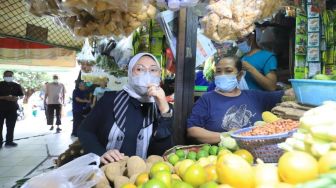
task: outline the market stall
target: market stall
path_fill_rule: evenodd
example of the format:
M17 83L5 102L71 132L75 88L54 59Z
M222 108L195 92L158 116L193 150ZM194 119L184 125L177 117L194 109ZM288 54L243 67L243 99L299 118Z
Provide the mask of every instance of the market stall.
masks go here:
M85 153L79 142L74 143L56 160L57 169L31 178L23 187L67 187L161 188L198 187L202 188L217 187L235 188L284 187L304 188L309 187L324 188L333 187L336 183L334 169L336 158L335 136L336 90L334 67L336 63L335 52L336 37L335 32L335 5L330 1L297 1L293 2L264 0L236 1L222 0L205 2L183 1L146 1L138 0L116 1L99 0L91 1L50 1L28 1L29 11L37 16L52 16L63 27L78 37L90 37L95 40L86 40L82 51L76 55L82 69L77 80L84 80L88 85L96 84L112 75L116 77L115 82L121 82L120 77L126 75L126 68L130 57L138 52L144 51L153 53L165 69L161 78L175 75L174 122L174 138L176 146L167 151L161 156L154 155L143 158L136 156L128 156L117 162L101 166L99 156ZM195 87L195 67L211 59L204 64L204 69L213 71L214 59L236 54L234 41L247 36L255 29L255 22L264 22L267 18L269 23L260 27L265 27L260 43L264 47L283 55L283 67L285 80L290 79L297 99L285 99L270 112L266 111L262 113L262 118L251 127L221 133L219 144L187 145L185 122L191 112L195 95L201 96L205 88ZM271 42L280 36L287 39L272 45ZM168 9L178 10L178 12L162 11L162 6ZM152 20L160 9L158 20ZM205 76L211 78L208 72L203 72ZM287 31L285 35L277 34ZM281 48L288 44L289 48ZM286 87L287 82L280 87ZM275 14L279 9L281 13Z

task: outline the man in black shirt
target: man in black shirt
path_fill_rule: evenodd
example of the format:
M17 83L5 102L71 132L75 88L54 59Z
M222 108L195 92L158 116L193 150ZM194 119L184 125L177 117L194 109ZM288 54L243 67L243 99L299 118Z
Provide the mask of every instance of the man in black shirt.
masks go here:
M5 146L12 147L18 146L17 145L17 144L13 142L14 128L16 123L17 117L17 113L18 105L17 100L24 95L21 86L13 81L13 72L11 71L5 71L3 75L4 81L0 81L0 134L1 132L0 139L0 149L2 146L3 141L2 132L3 126L5 119L6 121L7 131L6 138L6 142Z

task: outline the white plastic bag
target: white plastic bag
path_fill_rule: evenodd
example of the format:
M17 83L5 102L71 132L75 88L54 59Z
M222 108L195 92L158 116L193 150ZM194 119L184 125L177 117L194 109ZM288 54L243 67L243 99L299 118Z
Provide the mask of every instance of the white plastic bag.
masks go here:
M89 188L95 186L100 178L104 175L102 171L99 167L100 161L100 157L95 154L91 153L80 157L70 162L59 168L49 172L34 177L25 183L21 188ZM90 164L95 162L94 166Z
M246 74L246 71L243 71L243 75L239 82L238 88L241 90L248 90L249 88L245 78Z

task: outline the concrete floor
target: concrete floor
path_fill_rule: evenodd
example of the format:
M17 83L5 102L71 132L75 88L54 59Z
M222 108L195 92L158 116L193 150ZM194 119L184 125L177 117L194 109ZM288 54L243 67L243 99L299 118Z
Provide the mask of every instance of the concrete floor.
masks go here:
M13 186L17 180L24 178L22 177L32 176L32 174L38 174L43 172L43 168L48 168L54 166L52 160L65 151L68 147L76 138L71 137L72 123L71 118L62 118L62 132L57 134L56 133L54 128L53 132L49 130L50 127L46 125L45 117L41 113L36 117L28 117L22 121L18 121L15 128L14 142L18 143L18 147L8 148L3 146L0 150L0 187L9 188ZM6 130L5 125L4 126L3 135L5 138Z

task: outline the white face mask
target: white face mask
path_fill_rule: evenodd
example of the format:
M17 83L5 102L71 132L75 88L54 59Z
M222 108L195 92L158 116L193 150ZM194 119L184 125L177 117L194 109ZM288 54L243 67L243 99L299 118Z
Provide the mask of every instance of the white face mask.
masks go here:
M53 79L53 81L54 83L58 83L58 79Z
M245 42L238 43L237 46L241 52L245 54L250 52L251 50L251 45L249 45L247 41L243 41Z
M13 82L14 78L12 77L4 77L4 81L7 82Z
M147 95L148 87L149 84L157 85L157 87L160 83L160 77L151 75L151 74L147 72L148 73L142 74L144 75L133 76L130 81L130 83L134 89L134 90L138 95L142 96Z
M215 82L216 88L224 92L230 92L234 90L234 89L238 87L238 83L237 76L235 75L218 75L220 76L215 76Z

